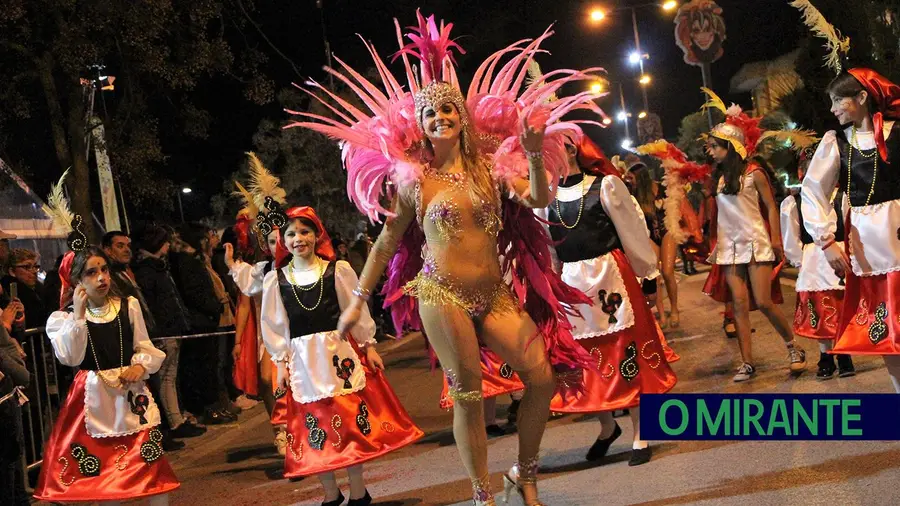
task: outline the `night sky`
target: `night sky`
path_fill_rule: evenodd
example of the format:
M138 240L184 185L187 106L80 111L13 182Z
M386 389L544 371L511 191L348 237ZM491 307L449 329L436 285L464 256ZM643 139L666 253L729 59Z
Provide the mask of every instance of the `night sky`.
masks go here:
M636 69L625 60L634 46L630 10L609 15L600 25L591 25L587 15L592 6L607 8L648 4L641 0L599 1L418 1L364 2L353 0L323 0L325 25L332 52L357 69L365 70L371 62L356 33L373 42L384 58L397 49L392 18L398 17L403 27L415 23L415 8L454 23L454 35L467 53L458 57L461 81L467 86L469 77L486 56L516 40L538 36L552 23L555 34L543 47L552 53L538 58L545 72L555 68L606 67L612 80L626 82L626 100L636 114L641 102ZM178 146L179 156L165 172L198 190L194 204L187 204L189 218L200 218L206 210L197 204L221 189L221 178L197 178L190 166L226 177L243 162L243 152L252 148L252 136L262 118L288 118L274 103L263 108L246 102L228 102L238 95L227 88L210 90L207 105L216 120L208 142ZM751 106L749 94L728 94L728 81L744 63L775 58L796 48L800 38L807 34L796 11L784 0L719 0L728 30L724 57L712 66L713 88L727 101L735 101L747 108ZM675 139L680 118L697 110L702 103L700 68L685 64L674 37L674 11L667 13L652 5L637 9L642 49L651 56L644 69L654 77L649 92L650 109L661 116L666 138ZM322 80L325 55L320 11L313 0L256 2L256 19L273 43L298 66L301 74ZM283 87L301 80L290 64L268 48L259 46L271 56L266 70ZM616 153L623 134L620 122L607 129L590 133L611 155ZM604 98L600 104L610 115L619 110L617 95Z

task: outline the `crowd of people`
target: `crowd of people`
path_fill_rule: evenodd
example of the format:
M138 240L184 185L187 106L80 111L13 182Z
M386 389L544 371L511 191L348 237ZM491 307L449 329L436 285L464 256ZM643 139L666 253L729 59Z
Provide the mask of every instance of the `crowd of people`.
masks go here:
M343 101L334 111L346 123L309 113L290 126L311 129L342 140L350 199L373 220L387 217L375 243L334 241L314 208L289 203L257 159L245 207L222 236L204 225L189 223L175 229L149 224L132 237L120 232L107 233L99 246L88 245L76 226L68 242L73 251L57 262L58 287L37 284L38 261L33 253L0 246L6 265L4 324L0 336L0 397L28 383L15 333L30 326L43 326L61 365L77 368L48 442L35 497L53 502L114 501L150 496L151 504L163 505L179 483L163 453L178 449L180 439L204 434L205 425L232 422L240 411L262 400L271 420L275 447L284 457L284 477L318 476L327 506L345 504L335 472L344 469L349 477L349 506L370 505L363 464L413 443L424 436L389 385L376 345L375 296L382 292L396 331L420 330L446 381L440 404L453 408L453 433L478 506L496 505L487 467L487 438L495 396L513 394L519 451L503 480L506 496L517 494L525 506L540 506L537 483L541 439L551 412L599 414L602 429L585 454L588 460L601 460L622 432L612 412L628 409L634 430L630 465L644 465L653 455L640 430L640 395L670 391L678 380L670 365L680 357L666 343L663 329L681 327L674 259L677 254L712 265L703 291L725 306L725 332L737 338L740 363L733 381L750 381L755 375L749 314L759 309L784 343L790 373L800 375L808 364L797 335L819 343L818 379L853 375L852 354L882 354L894 388L900 394L897 285L900 230L900 182L895 171L877 170L900 154L893 120L900 118L900 88L868 68L841 72L828 88L833 112L845 129L826 133L818 147L792 136L805 149L802 189L796 195L781 195L758 145L779 132L762 132L759 119L723 102L709 90L707 107L720 108L727 119L710 130L704 140L713 167L695 163L665 140L639 147L636 152L661 160L665 175L655 181L644 157L608 160L576 124L559 120L571 109L593 109L591 93L560 99L554 94L563 84L593 79L591 70L537 75L524 87L511 77L529 67L541 41L516 44L487 58L465 98L453 69L448 31L420 15L411 44L401 49L409 83L405 92L370 47L382 81L379 87L351 69L333 75L362 95L369 113ZM800 267L793 319L784 314L778 277L786 261ZM707 195L698 215L685 197L684 183L698 181ZM14 467L4 465L3 480L17 480ZM513 60L493 76L499 57ZM0 424L14 421L4 403ZM410 114L394 116L384 109L396 106ZM309 93L331 93L314 83ZM667 293L670 312L660 301Z

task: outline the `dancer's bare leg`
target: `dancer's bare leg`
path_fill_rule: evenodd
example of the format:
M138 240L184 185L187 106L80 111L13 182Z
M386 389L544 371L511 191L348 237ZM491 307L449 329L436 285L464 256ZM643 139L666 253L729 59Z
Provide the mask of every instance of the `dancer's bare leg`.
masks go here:
M758 308L767 318L771 324L786 343L791 342L794 338L791 323L780 307L774 304L771 297L771 289L773 265L770 263L752 263L747 266L752 292L754 299Z
M671 234L667 233L663 238L660 250L660 258L662 267L661 272L665 282L665 287L668 297L670 306L669 323L671 327L676 328L680 325L680 318L678 302L678 289L675 274L675 261L677 250L677 246ZM658 301L661 298L657 297Z
M635 406L628 409L633 426L634 437L633 438L633 449L640 449L645 448L650 445L648 442L641 439L640 434L640 406Z
M268 351L264 349L262 360L258 363L259 371L259 380L260 386L259 390L266 410L271 418L275 405L271 361Z
M325 494L324 502L334 501L340 496L340 490L337 484L335 473L332 471L319 474L318 477L323 486Z
M490 494L489 472L487 464L487 439L485 430L482 397L482 380L479 345L473 322L466 312L457 306L447 305L440 307L424 304L420 300L419 311L430 344L448 377L450 393L454 400L454 411L453 432L462 461L473 484L474 493L485 492Z
M491 312L483 319L481 336L484 342L516 371L526 387L520 406L518 427L519 449L518 465L519 483L522 487L526 504L531 504L537 501L537 489L536 482L530 479L536 474L537 459L541 441L550 412L550 401L555 391L555 378L546 353L543 337L538 334L538 329L527 313L515 311Z
M743 362L753 364L751 337L749 291L747 284L746 265L728 265L724 267L726 281L731 297L741 356Z
M366 489L363 472L363 464L360 464L347 468L350 487L350 499L361 499L365 497L366 493Z

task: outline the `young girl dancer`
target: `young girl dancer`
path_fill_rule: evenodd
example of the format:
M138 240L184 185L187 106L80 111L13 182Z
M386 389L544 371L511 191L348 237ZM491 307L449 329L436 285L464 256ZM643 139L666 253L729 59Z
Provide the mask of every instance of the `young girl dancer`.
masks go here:
M793 328L794 334L819 341L820 355L816 377L821 380L831 379L837 370L840 377L855 376L855 371L850 355L841 354L837 356L837 367L834 355L827 353L834 347L834 339L843 305L844 281L835 274L822 250L816 247L803 222L801 211L801 191L784 199L781 206L781 223L786 259L799 270L796 286L797 298ZM805 170L815 150L811 148L801 153L799 177L803 180ZM840 206L844 195L836 189L831 196L836 215L843 216ZM835 236L837 242L844 242L843 222L839 221Z
M707 137L707 150L718 166L713 178L717 181L716 244L710 256L710 263L722 266L728 299L719 302L733 301L742 363L733 379L737 382L750 380L756 372L753 362L749 313L755 307L763 313L786 344L792 373L801 373L806 367L805 353L793 338L790 322L777 305L782 302L777 274L784 257L779 221L779 212L767 172L750 160L763 133L758 126L760 118L750 118L736 104L728 108L712 91L704 88L711 100L703 107L716 107L726 114L726 121L714 127ZM720 289L708 293L721 293Z
M325 490L325 505L340 506L344 498L336 483L335 470L346 468L350 479L350 506L363 506L372 503L363 479L363 463L414 442L424 435L412 422L383 375L384 364L374 347L375 324L364 305L359 320L350 329L350 341L336 331L339 316L351 303L358 280L350 264L344 261L336 261L329 236L312 207L296 207L287 210L287 223L281 230L282 245L276 255L276 270L268 272L264 278L261 329L267 350L278 367L276 386L292 388L288 404L288 453L285 459L285 477L297 477L317 474Z
M574 339L594 358L593 367L585 372L586 389L583 395L554 397L550 410L565 413L600 413L601 433L585 457L591 461L603 458L611 445L622 433L613 416L613 410L629 409L634 431L633 448L629 466L647 463L651 457L650 445L640 438L640 395L647 393L665 393L675 386L676 378L668 364L655 321L637 277L652 279L658 276L657 261L644 220L631 198L624 183L596 145L584 135L579 145L572 142L566 144L570 171L561 181L556 200L541 214L548 220L558 259L562 262L562 280L580 290L595 302L592 306L585 305L578 307L583 318L572 318ZM655 282L648 285L655 294Z

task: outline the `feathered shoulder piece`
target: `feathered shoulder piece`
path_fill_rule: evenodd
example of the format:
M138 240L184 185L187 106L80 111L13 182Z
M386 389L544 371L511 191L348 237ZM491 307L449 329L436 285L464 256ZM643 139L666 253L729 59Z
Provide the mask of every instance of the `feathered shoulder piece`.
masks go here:
M42 210L52 219L54 226L66 231L68 231L67 244L70 249L77 252L83 249L87 246L87 236L82 232L83 218L79 215L72 213L64 191L64 182L69 172L68 168L62 175L56 184L51 187L51 191L47 199L47 203L42 206Z
M712 168L707 164L700 164L688 160L688 156L673 144L663 140L659 140L635 148L638 153L651 156L660 160L664 171L662 183L666 188L666 197L664 203L666 229L671 233L676 244L682 244L688 239L688 235L682 225L682 204L686 196L685 185L691 182L700 182L706 180L712 172Z
M803 22L816 36L825 40L825 47L828 53L825 59L825 66L829 67L838 75L842 69L841 59L849 53L850 47L850 38L842 35L822 14L809 0L793 0L789 4L801 12Z

